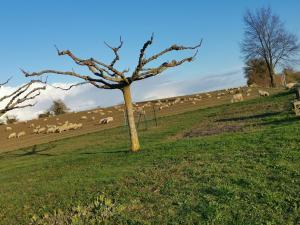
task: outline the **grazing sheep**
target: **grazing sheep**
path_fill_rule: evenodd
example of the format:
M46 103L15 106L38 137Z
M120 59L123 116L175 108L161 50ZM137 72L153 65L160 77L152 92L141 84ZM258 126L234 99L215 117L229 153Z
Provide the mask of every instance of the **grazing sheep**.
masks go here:
M232 97L231 102L232 103L240 101L243 101L243 95L240 93L236 94L235 93Z
M5 130L8 131L12 131L12 127L6 127Z
M30 124L29 128L34 128L36 126L33 124L34 123Z
M297 83L291 82L293 83L288 83L287 82L286 87L290 89L294 87Z
M61 133L64 131L67 131L69 129L68 124L67 125L66 123L62 125L57 127L56 132Z
M159 107L159 110L162 110L164 108L168 108L170 106L168 105L163 105Z
M78 125L77 123L75 129L77 129L82 128L83 124L82 123L78 123Z
M46 132L47 134L51 133L55 133L57 129L58 128L54 125L49 127L48 128Z
M191 103L195 105L197 103L194 101Z
M16 138L17 134L15 132L10 134L9 133L8 139Z
M87 116L82 116L81 118L82 120L86 120L87 118Z
M176 98L174 102L174 104L176 104L180 102L182 100L180 98Z
M99 123L102 124L108 124L108 123L113 121L113 117L109 117L101 119L100 119Z
M46 131L46 128L44 127L40 128L35 128L33 131L34 134L38 134L42 133Z
M259 95L264 97L269 96L269 93L266 91L258 90Z
M17 134L17 138L19 138L26 135L26 132L24 131L22 131Z
M91 117L92 120L96 120L95 119L94 115L93 117Z

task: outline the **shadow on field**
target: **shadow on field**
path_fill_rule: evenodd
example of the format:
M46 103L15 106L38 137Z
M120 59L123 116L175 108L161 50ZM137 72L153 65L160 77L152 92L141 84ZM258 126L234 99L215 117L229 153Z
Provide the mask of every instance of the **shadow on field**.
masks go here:
M262 119L268 117L277 115L283 112L268 112L266 113L265 113L254 115L238 117L228 118L216 120L216 122L229 122L240 121L252 119Z
M41 149L38 148L37 145L34 145L31 149L27 150L24 151L26 152L19 154L10 154L17 157L31 156L33 155L50 156L54 156L54 155L46 153L41 153L49 150L50 150L56 147L56 145L51 145Z
M300 121L300 117L299 117L293 116L295 117L289 117L277 120L267 122L263 122L258 125L262 125L265 126L270 125L287 125L291 124L295 122L299 122Z
M102 154L112 154L125 153L129 153L129 150L120 150L116 151L107 151L91 152L84 152L79 154L85 155L89 155Z

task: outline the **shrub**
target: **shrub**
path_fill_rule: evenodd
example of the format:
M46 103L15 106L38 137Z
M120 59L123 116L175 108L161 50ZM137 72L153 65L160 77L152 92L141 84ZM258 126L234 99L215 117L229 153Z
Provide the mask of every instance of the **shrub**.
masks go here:
M9 115L11 116L6 116L6 124L12 124L18 122L18 120L16 116L14 115Z
M44 112L46 113L42 113L38 115L38 118L48 118L50 116L50 112Z
M49 111L54 113L55 115L59 115L67 113L69 110L68 108L62 100L55 100L50 108Z

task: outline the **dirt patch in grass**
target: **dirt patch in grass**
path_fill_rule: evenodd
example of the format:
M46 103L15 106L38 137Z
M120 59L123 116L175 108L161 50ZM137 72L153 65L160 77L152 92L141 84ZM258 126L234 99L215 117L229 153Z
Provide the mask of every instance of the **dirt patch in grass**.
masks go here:
M210 126L195 128L189 131L185 132L182 136L184 138L188 138L204 136L216 135L219 134L233 132L238 132L243 131L245 127L244 125L228 124L216 123L214 123Z

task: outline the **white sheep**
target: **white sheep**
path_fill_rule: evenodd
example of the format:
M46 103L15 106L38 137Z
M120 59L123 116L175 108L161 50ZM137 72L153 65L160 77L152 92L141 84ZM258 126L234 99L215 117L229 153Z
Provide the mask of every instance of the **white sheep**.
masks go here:
M87 118L87 116L82 116L81 118L82 120L86 120Z
M5 130L8 131L12 131L12 127L6 127Z
M292 83L288 83L287 82L286 87L290 89L294 87L297 83L291 82Z
M55 133L57 129L57 127L55 125L53 126L48 127L48 128L46 132L47 134L51 133Z
M17 134L17 138L19 138L26 135L26 132L24 131L22 131Z
M9 133L8 139L16 138L17 134L15 132L10 134Z
M232 103L240 101L243 101L243 95L240 93L236 94L235 93L232 97L231 102Z
M100 119L99 123L102 124L108 124L108 123L113 121L113 117L108 117Z
M264 97L269 96L269 93L266 91L258 90L259 95Z
M82 128L83 124L82 123L78 123L77 125L76 123L75 129L77 129Z
M46 131L46 128L44 127L40 127L42 128L37 129L37 134L38 134L42 133Z

